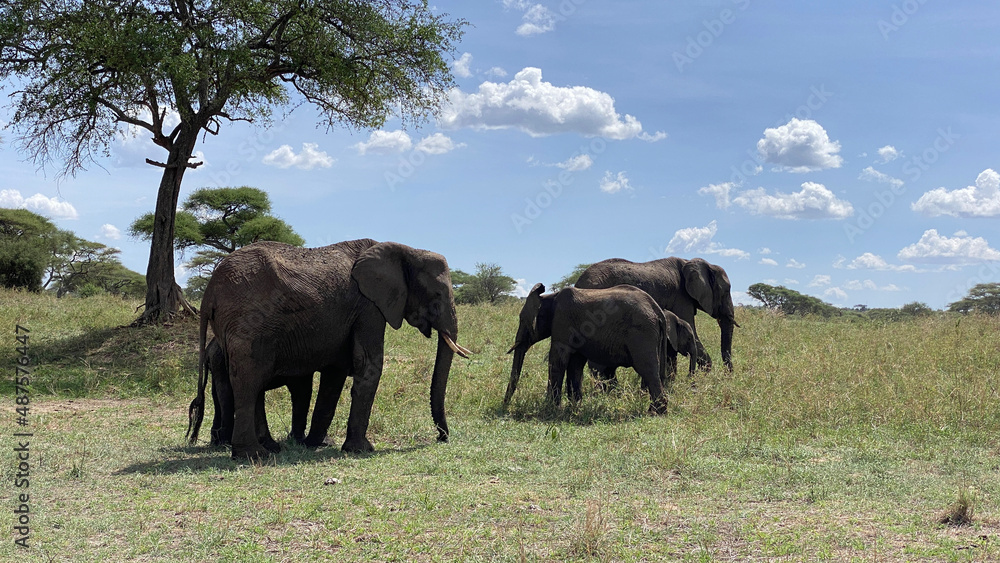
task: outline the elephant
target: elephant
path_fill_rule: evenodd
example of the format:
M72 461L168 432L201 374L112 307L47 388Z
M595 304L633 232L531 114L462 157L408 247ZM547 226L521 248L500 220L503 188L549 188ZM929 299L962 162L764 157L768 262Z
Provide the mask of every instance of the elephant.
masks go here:
M580 400L583 367L588 360L606 366L633 367L640 377L651 398L650 411L661 414L667 410L664 389L667 350L669 346L679 346L678 342L672 342L664 313L652 297L636 287L624 285L603 289L580 289L569 287L544 296L545 286L539 282L532 288L523 305L514 344L507 353L514 353L510 378L503 404L507 405L515 392L521 373L525 356L532 345L551 336L549 356L549 376L546 398L558 406L560 402L563 379L566 375L567 395L574 401Z
M214 418L210 433L211 439L210 444L214 446L231 445L234 419L232 387L230 383L225 353L217 339L211 338L206 347L206 371L211 373L212 389L212 397L214 405ZM292 410L292 427L288 437L300 443L304 443L307 418L312 392L312 376L300 378L276 378L267 385L265 391L287 386L291 396ZM196 443L204 414L204 401L197 398L189 406L189 424L188 433L191 443ZM263 427L268 429L262 394L258 398L256 416L263 417ZM268 430L264 441L273 441ZM202 389L201 396L205 396Z
M232 458L258 458L280 451L280 445L270 439L257 408L261 392L277 378L305 378L317 371L322 372L306 446L315 447L323 444L347 377L353 377L352 397L343 452L367 452L375 449L366 436L373 404L383 368L385 325L399 329L404 319L429 339L433 329L438 333L437 351L431 379L431 414L441 443L450 436L444 408L447 381L455 353L467 358L471 352L458 344L458 323L447 259L439 254L393 242L359 239L316 248L303 248L270 241L258 242L236 250L219 262L205 290L200 315L199 338L199 400L204 400L207 329L210 325L225 354L234 400Z
M628 283L645 291L664 309L672 312L690 325L694 332L698 351L698 365L709 371L713 362L696 335L695 315L698 309L704 311L717 320L721 330L721 352L722 360L730 372L733 368L731 357L732 339L734 327L740 327L736 322L730 281L724 269L699 258L688 259L669 257L652 261L639 263L617 258L605 260L592 265L583 272L575 284L577 288L606 288Z
M690 324L682 320L669 310L663 310L667 331L667 344L665 378L661 381L665 389L672 384L676 376L677 370L677 353L689 357L689 376L693 377L696 369L697 349L697 342L693 329ZM614 387L617 382L614 374L618 366L602 366L592 362L588 362L597 375L602 387L606 390Z

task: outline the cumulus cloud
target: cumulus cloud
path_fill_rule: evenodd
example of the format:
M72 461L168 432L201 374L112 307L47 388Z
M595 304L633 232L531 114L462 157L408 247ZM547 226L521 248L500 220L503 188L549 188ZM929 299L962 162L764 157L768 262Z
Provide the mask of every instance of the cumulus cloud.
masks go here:
M466 143L460 143L456 144L450 137L438 132L421 139L415 146L415 150L421 151L430 154L444 154L459 148L465 147Z
M878 161L883 164L890 162L897 159L903 154L891 145L887 145L882 147L877 150L880 160Z
M0 207L7 208L16 208L27 209L36 213L55 219L78 219L78 214L74 206L68 202L62 201L55 197L47 197L39 192L25 199L18 190L12 189L0 190Z
M314 143L303 143L301 152L296 154L290 145L283 145L262 158L262 164L284 168L295 167L304 170L310 170L319 167L330 168L336 160L325 152L318 149L318 145Z
M556 164L557 167L573 172L585 170L591 167L593 163L593 160L591 156L587 154L581 154L569 158L568 160Z
M779 264L776 260L769 258L762 258L759 262L759 264L763 265L776 266Z
M762 248L758 250L758 253L762 255L768 255L772 253L771 249L767 247L762 247Z
M694 227L677 230L665 249L667 253L704 254L714 254L741 259L748 259L750 254L742 250L731 248L727 248L712 239L718 232L717 221L714 220L705 227Z
M698 193L702 195L709 195L714 197L718 208L722 209L726 209L731 205L730 192L739 185L733 182L724 182L717 184L711 184L698 189Z
M990 247L986 239L979 237L972 237L963 231L957 232L953 237L941 236L935 228L925 231L918 242L902 249L897 256L901 261L916 263L955 265L961 265L1000 260L1000 251Z
M777 165L779 169L791 172L807 172L840 167L844 159L837 154L840 150L840 142L831 141L825 129L816 121L793 118L787 124L774 128L769 128L764 131L764 137L757 142L758 152L765 162Z
M866 279L864 280L850 280L843 284L843 287L848 290L855 291L863 290L878 291L888 291L890 292L902 290L894 284L889 284L884 286L880 286L874 281L870 279Z
M790 259L786 264L785 267L789 268L798 269L802 269L806 267L806 265L794 259Z
M609 171L606 171L599 185L601 191L611 194L617 193L621 191L634 191L624 171L620 171L616 175Z
M121 238L121 233L120 229L115 226L111 224L103 224L100 228L99 238L109 239L112 240L117 240Z
M371 133L367 141L358 143L354 146L358 151L360 155L373 154L389 154L401 152L408 150L412 148L412 141L409 135L405 131L399 130L392 131L376 130Z
M896 265L890 264L883 258L879 255L870 252L866 252L849 262L842 256L837 259L834 264L834 268L844 268L853 270L858 269L863 269L885 271L906 271L913 272L917 270L914 265Z
M896 178L875 170L871 165L863 169L858 179L874 182L886 184L898 189L902 187L904 183L903 180Z
M926 192L915 202L910 207L914 210L928 216L935 216L946 215L956 217L991 217L1000 216L1000 175L992 169L986 169L977 176L975 185L950 191L942 187Z
M503 68L498 66L494 66L484 73L488 76L496 78L504 78L508 76L508 72Z
M765 188L743 191L733 198L732 202L746 209L753 215L765 215L782 219L843 219L853 215L854 209L850 202L838 198L822 184L806 182L801 185L802 190L791 193L776 192L772 194L767 194Z
M471 53L465 52L457 59L452 62L452 68L455 75L459 77L466 78L472 76L472 73L470 67L473 57Z
M832 279L830 275L815 275L812 281L807 285L810 287L817 287L829 285L832 283Z
M534 4L527 9L522 17L523 23L516 30L517 34L523 36L530 36L545 33L554 29L556 20L554 13L542 4Z
M847 299L848 295L844 290L838 287L830 287L824 291L824 296L828 298L843 300Z
M535 137L564 133L576 133L586 136L600 136L617 140L636 138L653 141L664 138L666 133L658 132L652 135L643 131L641 123L634 117L627 114L623 117L615 110L613 98L608 94L584 86L561 87L542 80L542 72L539 68L527 67L517 73L511 81L506 83L482 82L477 92L469 93L454 88L450 93L448 101L442 109L438 123L443 128L452 130L466 127L476 129L517 129Z

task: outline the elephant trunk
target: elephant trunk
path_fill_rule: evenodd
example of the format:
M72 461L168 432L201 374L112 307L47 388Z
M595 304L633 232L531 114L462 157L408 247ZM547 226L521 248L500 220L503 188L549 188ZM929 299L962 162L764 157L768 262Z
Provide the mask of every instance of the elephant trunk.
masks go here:
M516 346L511 350L514 355L510 378L505 396L503 402L503 406L507 406L515 391L520 378L525 356L530 346Z
M451 366L455 353L447 339L457 337L457 334L451 337L439 331L436 358L432 376L430 401L432 417L438 431L438 442L447 442L449 434L444 407L447 384Z
M732 373L733 367L731 356L732 340L734 328L737 325L733 317L725 317L718 320L721 331L721 351L722 359L728 370Z

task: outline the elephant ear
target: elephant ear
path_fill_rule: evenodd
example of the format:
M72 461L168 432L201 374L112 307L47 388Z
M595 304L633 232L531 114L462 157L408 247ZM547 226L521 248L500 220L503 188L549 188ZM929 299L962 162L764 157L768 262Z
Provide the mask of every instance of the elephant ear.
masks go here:
M395 330L401 328L408 293L399 246L393 243L379 243L366 250L355 263L352 270L352 276L357 282L361 293L375 304L391 327Z
M707 262L697 258L689 260L682 268L685 284L685 292L696 301L700 309L713 316L716 303L713 288L713 274Z
M519 314L519 324L514 343L508 352L509 353L513 352L518 346L528 345L529 346L537 342L536 333L536 322L538 314L542 304L541 296L545 290L543 283L536 283L526 297L525 301Z
M680 336L678 332L678 318L668 311L664 311L666 321L665 325L666 331L666 337L671 347L676 351L680 351Z

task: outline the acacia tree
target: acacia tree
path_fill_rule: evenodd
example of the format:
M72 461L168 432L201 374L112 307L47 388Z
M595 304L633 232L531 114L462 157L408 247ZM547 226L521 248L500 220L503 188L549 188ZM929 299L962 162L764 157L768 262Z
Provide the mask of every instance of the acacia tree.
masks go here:
M175 249L182 252L192 248L200 248L186 265L200 274L190 278L186 292L193 297L199 297L215 267L222 258L243 246L259 241L275 241L302 247L306 242L283 220L270 214L271 204L266 191L243 185L243 187L203 188L196 190L189 195L175 218ZM155 222L154 213L146 213L135 220L129 228L129 235L146 240L151 239Z
M183 174L201 163L190 162L200 135L217 134L224 122L247 121L269 126L273 106L307 104L317 107L322 125L378 128L395 112L404 120L423 119L437 110L453 82L445 55L452 55L465 23L431 13L426 1L386 0L177 0L9 0L0 4L0 80L18 79L11 125L19 132L18 143L39 166L61 161L61 174L74 174L98 156L105 155L126 126L147 133L167 154L161 161L145 160L163 170L157 194L148 266L145 310L138 322L160 322L187 305L174 278L173 248L175 215Z

